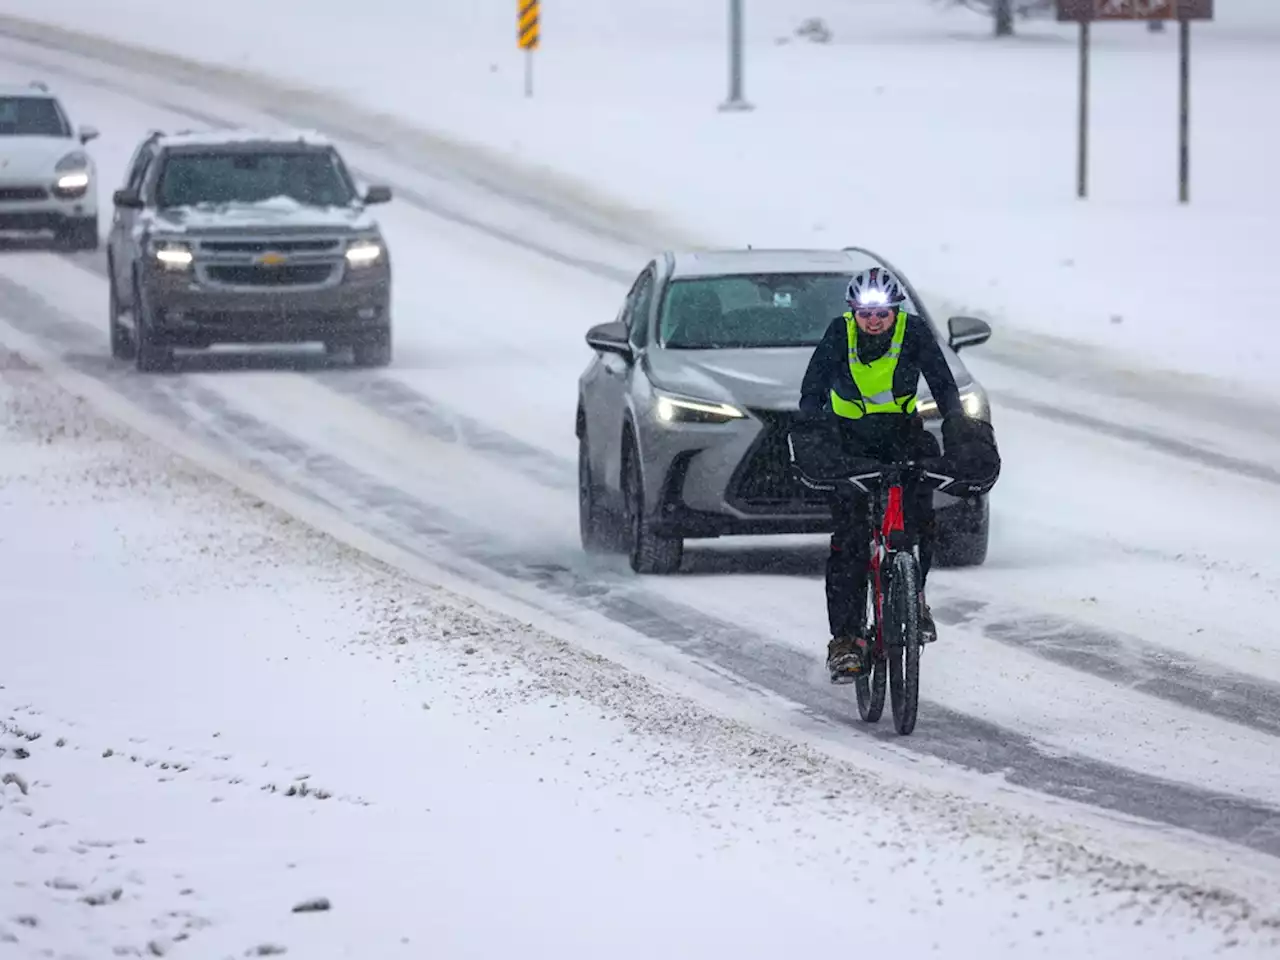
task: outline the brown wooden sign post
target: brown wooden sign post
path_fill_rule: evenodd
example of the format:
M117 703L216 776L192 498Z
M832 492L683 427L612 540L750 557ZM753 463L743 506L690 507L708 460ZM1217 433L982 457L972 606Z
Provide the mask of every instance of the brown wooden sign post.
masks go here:
M1192 20L1213 20L1214 0L1057 0L1057 17L1058 21L1077 22L1080 26L1079 57L1079 85L1077 195L1082 199L1087 196L1089 92L1090 42L1090 26L1095 21L1131 21L1144 22L1177 20L1180 26L1179 103L1179 201L1184 204L1189 202L1190 155L1189 146L1190 110L1190 24Z

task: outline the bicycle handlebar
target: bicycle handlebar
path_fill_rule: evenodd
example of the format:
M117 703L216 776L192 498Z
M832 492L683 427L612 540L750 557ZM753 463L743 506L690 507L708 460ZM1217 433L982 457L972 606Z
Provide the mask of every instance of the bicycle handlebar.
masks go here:
M943 458L925 458L884 463L868 460L859 465L857 472L853 474L819 478L809 476L792 461L792 468L801 482L815 490L832 491L850 487L862 493L868 493L882 482L887 481L889 485L902 482L903 473L935 489L944 491L958 481L951 473L951 465Z

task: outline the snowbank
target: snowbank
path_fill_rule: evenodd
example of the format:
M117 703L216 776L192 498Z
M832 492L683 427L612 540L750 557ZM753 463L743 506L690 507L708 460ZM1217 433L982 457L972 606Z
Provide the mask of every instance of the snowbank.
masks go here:
M1280 162L1280 121L1267 93L1280 81L1280 8L1261 0L1220 3L1220 22L1195 27L1192 204L1176 204L1176 30L1159 37L1122 24L1095 30L1092 199L1074 200L1075 46L1070 25L1028 23L1014 42L991 42L987 23L971 13L901 0L813 0L802 8L777 0L750 2L747 96L758 108L748 115L717 112L726 90L723 2L561 0L544 6L544 46L536 58L536 98L523 99L523 62L513 43L513 11L507 5L371 0L359 7L288 0L270 5L231 0L214 8L128 0L105 6L85 0L10 0L7 10L235 66L254 67L343 94L534 163L560 168L649 210L667 212L711 242L770 244L871 244L954 308L982 312L999 322L1101 345L1135 361L1234 378L1268 389L1279 349L1271 329L1280 191L1272 172ZM810 16L822 16L834 39L813 44L795 31Z

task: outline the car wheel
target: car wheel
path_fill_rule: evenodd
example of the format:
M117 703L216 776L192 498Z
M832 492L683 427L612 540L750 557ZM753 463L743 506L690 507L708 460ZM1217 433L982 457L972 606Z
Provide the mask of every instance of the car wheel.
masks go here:
M616 552L620 547L618 531L613 518L601 506L594 481L591 474L588 443L585 432L579 441L578 458L578 493L580 540L584 551L595 554Z
M683 559L683 539L658 536L654 534L644 508L645 495L639 457L632 442L628 442L624 455L624 492L627 509L627 522L630 566L638 574L669 574L678 571Z
M57 244L64 249L76 251L88 251L97 250L100 245L98 217L90 217L70 221L58 231L56 238Z
M114 267L109 259L108 263L109 279L108 293L109 305L109 339L112 358L120 360L129 360L134 358L134 347L128 331L120 322L121 309L114 271Z
M392 341L391 332L388 328L366 340L358 341L352 345L353 362L358 366L365 367L380 367L390 365L392 358Z
M172 367L174 355L172 348L158 343L151 322L150 309L143 296L139 285L135 279L133 298L134 327L136 340L134 357L137 370L141 372L158 372L167 370Z
M977 498L976 503L964 502L945 511L940 511L937 517L937 540L934 550L934 559L937 564L944 567L980 566L985 562L988 553L990 530L990 511L987 496Z

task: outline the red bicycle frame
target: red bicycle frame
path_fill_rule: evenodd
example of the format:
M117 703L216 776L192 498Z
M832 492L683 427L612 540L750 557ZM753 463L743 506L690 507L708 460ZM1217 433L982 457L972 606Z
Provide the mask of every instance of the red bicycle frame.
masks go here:
M885 655L884 634L884 592L882 584L882 572L883 562L887 555L886 544L893 542L893 533L905 533L904 488L901 483L895 482L875 498L878 505L883 500L885 507L878 529L873 526L873 539L870 557L870 568L873 580L876 627L876 638L872 653L877 660Z

